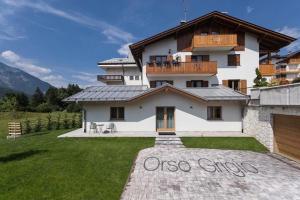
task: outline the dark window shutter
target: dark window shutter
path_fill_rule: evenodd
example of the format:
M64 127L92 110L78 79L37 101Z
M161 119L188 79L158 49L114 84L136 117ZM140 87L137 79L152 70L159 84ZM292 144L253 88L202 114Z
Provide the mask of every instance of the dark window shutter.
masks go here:
M186 81L186 87L192 87L192 82L190 81Z
M202 83L202 87L208 87L209 86L209 82L207 81L203 81Z
M156 81L150 81L150 88L156 88Z

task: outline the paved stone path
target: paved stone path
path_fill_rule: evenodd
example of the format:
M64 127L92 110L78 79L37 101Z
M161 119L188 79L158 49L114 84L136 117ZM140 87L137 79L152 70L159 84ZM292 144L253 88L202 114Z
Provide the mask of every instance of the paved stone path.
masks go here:
M300 169L292 166L281 161L266 154L262 154L248 151L202 149L174 148L159 148L155 147L142 150L139 153L133 171L122 195L121 199L126 200L167 200L171 199L184 200L219 199L267 199L277 200L286 199L300 199ZM160 138L157 139L158 147L160 144Z
M181 148L185 147L182 142L180 138L176 136L157 136L155 142L155 147L162 148L160 147L165 148Z

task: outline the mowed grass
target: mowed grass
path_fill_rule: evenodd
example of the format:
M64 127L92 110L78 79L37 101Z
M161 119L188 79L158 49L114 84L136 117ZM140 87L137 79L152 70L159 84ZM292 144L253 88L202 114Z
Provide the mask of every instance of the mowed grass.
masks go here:
M40 118L44 125L45 124L49 113L28 112L16 112L14 117L11 112L0 112L0 138L6 137L8 134L8 123L13 121L14 122L23 122L27 119L31 121L31 123L32 123L36 122L38 118ZM69 118L74 114L72 113L58 112L52 112L51 114L52 120L56 120L59 113L61 116L61 121L62 121L66 113Z
M217 149L221 149L242 150L248 150L258 152L266 152L268 151L266 147L265 147L254 138L250 137L184 137L183 136L182 141L186 147L191 148L200 148Z
M149 147L154 146L154 138L108 138L78 139L60 139L56 137L68 131L65 130L48 132L42 132L38 134L29 134L15 140L7 140L0 137L0 199L11 200L21 199L40 200L46 199L71 200L106 199L104 200L119 199L130 172L131 167L136 156L139 150Z

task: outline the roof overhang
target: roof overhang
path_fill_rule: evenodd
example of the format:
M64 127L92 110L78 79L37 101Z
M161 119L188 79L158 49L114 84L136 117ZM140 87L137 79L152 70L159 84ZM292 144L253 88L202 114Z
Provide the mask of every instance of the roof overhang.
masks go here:
M237 30L241 31L250 32L258 36L258 39L260 43L260 50L264 51L266 50L276 52L281 48L288 45L297 39L271 30L254 24L231 16L217 11L212 12L195 19L152 36L145 39L137 42L129 46L129 47L138 66L141 68L141 64L140 62L142 57L142 53L145 47L150 44L172 36L176 36L179 32L190 28L194 26L205 22L211 19L231 26Z

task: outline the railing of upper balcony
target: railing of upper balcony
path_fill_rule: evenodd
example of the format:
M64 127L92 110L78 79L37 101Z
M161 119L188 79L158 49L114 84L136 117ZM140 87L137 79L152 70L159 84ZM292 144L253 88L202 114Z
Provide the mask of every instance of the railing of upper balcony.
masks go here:
M264 76L270 76L275 75L275 71L276 72L274 64L260 64L259 66L259 70L263 77Z
M217 35L195 35L194 37L193 44L194 48L209 47L234 47L238 45L237 40L237 34L221 34Z
M97 78L98 81L123 81L124 77L121 75L98 75Z
M276 69L276 74L280 74L293 73L300 73L300 69L293 69L279 68L280 69Z
M174 62L154 63L147 63L146 70L147 74L205 74L212 75L217 74L217 62L215 61L204 61L202 62Z

